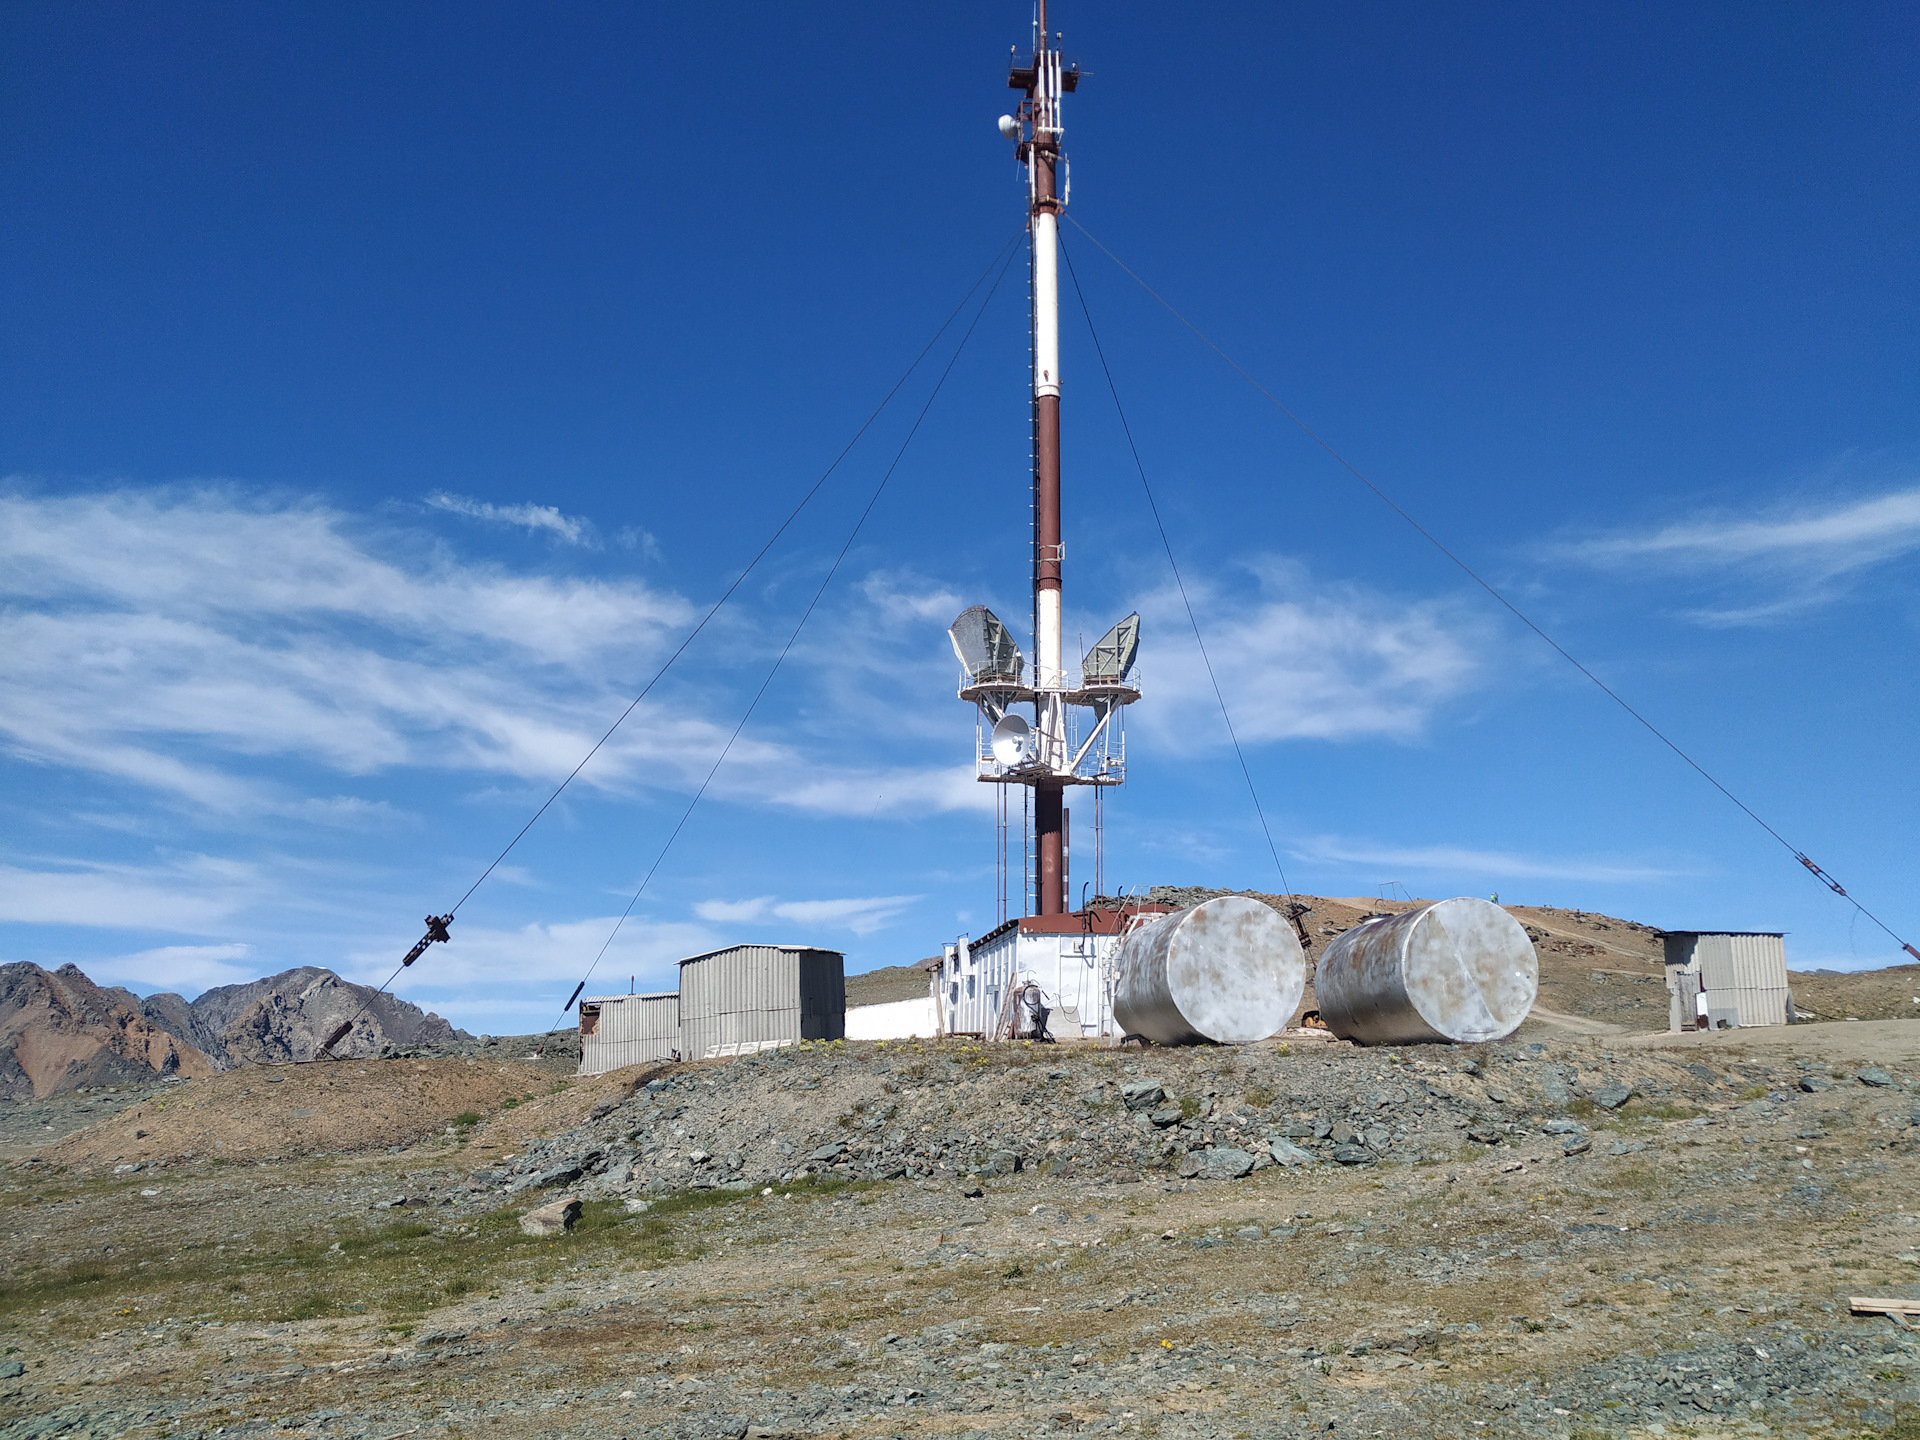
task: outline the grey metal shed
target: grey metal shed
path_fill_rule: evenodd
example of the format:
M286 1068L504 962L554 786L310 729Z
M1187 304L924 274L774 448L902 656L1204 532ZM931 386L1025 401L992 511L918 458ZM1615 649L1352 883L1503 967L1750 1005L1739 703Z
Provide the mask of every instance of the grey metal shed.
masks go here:
M1670 1031L1696 1029L1699 998L1704 991L1709 1029L1786 1025L1792 1016L1785 961L1784 932L1707 932L1667 931L1663 937L1670 1004Z
M680 998L677 992L659 992L582 998L578 1009L582 1052L579 1075L595 1075L641 1063L677 1058L681 1051Z
M681 960L679 998L683 1057L697 1059L804 1039L841 1039L845 1032L844 956L839 952L800 945L743 945L727 947Z

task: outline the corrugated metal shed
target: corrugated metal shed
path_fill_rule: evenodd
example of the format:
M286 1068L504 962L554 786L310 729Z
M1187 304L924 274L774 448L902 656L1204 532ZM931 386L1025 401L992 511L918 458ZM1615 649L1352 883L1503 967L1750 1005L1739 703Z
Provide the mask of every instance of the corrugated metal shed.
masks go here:
M677 1057L681 1050L680 997L677 992L643 993L584 998L579 1005L582 1057L579 1074L595 1075L632 1065Z
M798 945L737 945L680 960L680 997L682 1052L688 1058L699 1058L750 1042L844 1038L845 993L844 956L839 952Z
M1711 1024L1718 1029L1731 1015L1740 1027L1786 1025L1791 1018L1783 932L1699 932L1671 931L1664 934L1665 959L1670 997L1670 1030L1695 1029L1697 996L1704 990Z

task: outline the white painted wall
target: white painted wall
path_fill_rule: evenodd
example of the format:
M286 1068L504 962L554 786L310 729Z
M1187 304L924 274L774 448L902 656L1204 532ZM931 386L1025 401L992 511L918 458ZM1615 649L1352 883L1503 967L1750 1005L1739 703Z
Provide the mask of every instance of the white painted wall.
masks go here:
M845 1038L849 1040L897 1039L935 1036L938 1032L935 1002L930 995L913 999L850 1007L845 1012Z
M999 1020L1004 994L1013 983L1038 983L1052 1012L1049 1028L1056 1039L1094 1037L1111 1029L1111 1000L1106 961L1119 942L1119 936L1081 933L1025 935L1011 928L983 945L964 941L947 947L945 962L935 976L945 1002L946 1029L950 1033L983 1033Z

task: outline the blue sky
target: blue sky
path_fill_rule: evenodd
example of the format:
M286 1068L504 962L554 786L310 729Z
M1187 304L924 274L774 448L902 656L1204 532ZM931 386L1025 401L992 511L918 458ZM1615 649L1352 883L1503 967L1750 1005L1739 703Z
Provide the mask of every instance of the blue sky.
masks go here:
M1 17L0 678L0 955L183 992L305 962L378 981L568 770L812 483L1021 221L1022 180L997 132L1007 47L1029 36L1019 7L12 4ZM1915 554L1920 552L1915 15L1909 6L1066 6L1055 17L1089 78L1068 104L1073 214L1376 481L1904 935L1920 933ZM1786 929L1795 966L1889 964L1895 948L1518 626L1068 228L1066 232L1294 887L1323 894L1474 893L1608 910L1662 926ZM1025 271L1015 264L791 658L589 988L670 984L673 957L735 938L800 939L846 949L851 970L912 959L993 922L990 793L969 779L970 710L956 700L944 626L968 603L1026 615ZM477 1031L549 1025L716 755L928 394L923 370L683 661L406 978L403 992ZM1129 723L1130 782L1108 809L1108 885L1277 886L1077 312L1064 321L1068 632L1088 639L1139 607L1147 694ZM1072 888L1092 876L1082 812Z

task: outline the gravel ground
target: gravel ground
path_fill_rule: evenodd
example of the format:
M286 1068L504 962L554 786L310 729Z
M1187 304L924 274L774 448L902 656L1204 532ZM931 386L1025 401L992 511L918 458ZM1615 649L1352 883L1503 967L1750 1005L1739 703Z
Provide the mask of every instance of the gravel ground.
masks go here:
M552 1096L542 1134L522 1106L409 1150L268 1164L175 1166L159 1177L15 1165L0 1184L9 1219L0 1332L0 1435L1018 1436L1077 1432L1164 1436L1423 1435L1892 1435L1920 1405L1920 1335L1846 1310L1850 1294L1920 1295L1914 1199L1920 1114L1911 1045L1797 1027L1760 1043L1667 1051L1595 1041L1369 1052L1320 1042L1217 1051L844 1044L604 1077ZM571 1195L587 1206L571 1234L523 1236L520 1213Z

